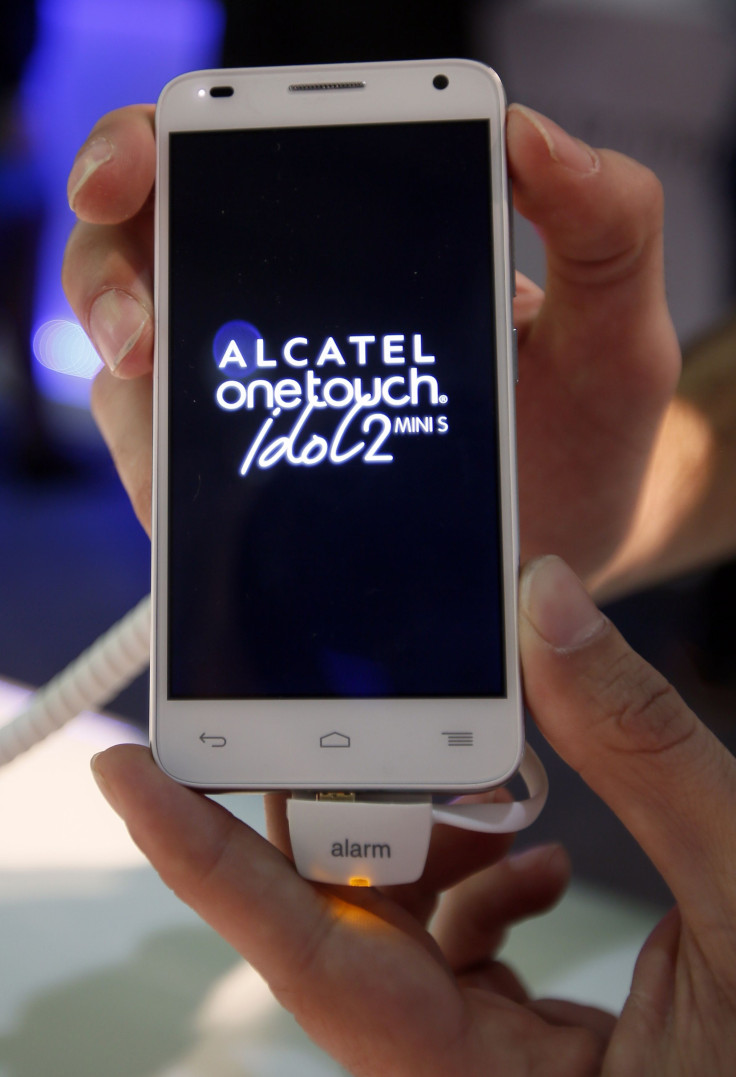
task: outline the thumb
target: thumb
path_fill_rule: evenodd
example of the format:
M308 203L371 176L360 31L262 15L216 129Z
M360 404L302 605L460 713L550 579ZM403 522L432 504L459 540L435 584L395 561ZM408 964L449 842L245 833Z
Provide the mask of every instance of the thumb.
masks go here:
M606 617L597 610L573 572L558 557L544 557L528 564L522 572L520 638L527 702L542 732L560 755L614 811L661 872L691 925L732 923L736 908L732 866L736 855L736 762L661 676L632 650Z
M566 338L583 339L604 347L610 336L616 337L616 362L630 364L642 379L639 357L654 345L660 350L663 332L675 341L667 306L663 270L663 198L661 185L654 174L636 161L611 150L593 150L547 118L516 103L507 110L507 148L517 210L532 222L545 243L547 262L546 298L534 327L534 334L553 332L561 344ZM668 394L677 375L677 363L671 363L661 370L651 364L650 376L660 374L665 384L648 387L656 394L661 387ZM560 349L559 358L564 364L565 352Z

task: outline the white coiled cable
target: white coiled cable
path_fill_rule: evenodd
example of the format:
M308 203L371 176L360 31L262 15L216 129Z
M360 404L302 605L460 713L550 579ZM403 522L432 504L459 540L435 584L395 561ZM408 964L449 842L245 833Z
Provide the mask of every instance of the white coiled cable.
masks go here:
M61 727L84 710L99 708L115 696L147 667L150 655L151 600L149 594L46 685L33 694L23 707L0 731L0 766L4 766Z

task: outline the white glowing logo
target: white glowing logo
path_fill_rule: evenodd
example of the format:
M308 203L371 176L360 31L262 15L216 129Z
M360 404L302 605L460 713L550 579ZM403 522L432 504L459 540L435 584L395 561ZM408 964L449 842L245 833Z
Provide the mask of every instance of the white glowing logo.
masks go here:
M314 352L307 337L292 337L281 348L281 359L286 366L303 373L301 381L291 375L274 380L249 376L247 380L226 379L218 386L215 396L219 408L228 412L261 408L269 413L244 455L239 473L245 476L253 465L265 470L282 461L294 466L314 466L325 461L338 465L359 457L367 464L391 463L394 455L384 450L391 435L444 434L450 428L446 415L435 415L433 410L448 403L434 375L421 371L424 366L435 363L435 355L424 354L421 334L414 333L409 342L404 334L348 336L342 348L332 335ZM267 356L265 340L259 337L254 341L254 356L249 365L235 338L228 342L217 365L224 374L252 374L254 369L278 368L279 360ZM308 430L309 417L316 411L325 409L343 412L330 439ZM370 374L362 370L357 374L328 376L324 368L331 369L408 366L408 373ZM274 425L284 412L299 411L288 431L275 436ZM423 415L396 415L396 409L432 409Z

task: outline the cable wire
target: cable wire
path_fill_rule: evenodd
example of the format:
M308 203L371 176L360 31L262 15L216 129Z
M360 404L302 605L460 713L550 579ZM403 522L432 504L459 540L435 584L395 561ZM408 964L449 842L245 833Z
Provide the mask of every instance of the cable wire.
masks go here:
M98 708L113 698L147 667L150 657L151 601L149 594L46 685L33 694L20 711L0 731L0 768L44 739L83 711Z

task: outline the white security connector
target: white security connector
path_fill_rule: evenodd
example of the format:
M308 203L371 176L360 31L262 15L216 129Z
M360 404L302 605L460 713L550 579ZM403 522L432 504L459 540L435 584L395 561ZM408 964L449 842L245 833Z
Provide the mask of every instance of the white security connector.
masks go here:
M458 828L482 832L509 833L528 827L539 815L546 801L548 786L546 773L536 754L528 746L519 773L527 787L530 797L521 801L473 804L466 803L433 805L430 797L303 793L295 794L286 802L292 848L297 869L305 878L325 883L365 886L411 883L421 876L425 866L433 824L437 822Z
M303 877L321 882L351 885L386 885L415 881L422 873L426 860L432 828L432 805L430 797L391 801L335 799L312 794L312 799L300 796L290 798L287 805L290 834L297 869Z

